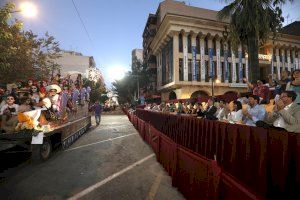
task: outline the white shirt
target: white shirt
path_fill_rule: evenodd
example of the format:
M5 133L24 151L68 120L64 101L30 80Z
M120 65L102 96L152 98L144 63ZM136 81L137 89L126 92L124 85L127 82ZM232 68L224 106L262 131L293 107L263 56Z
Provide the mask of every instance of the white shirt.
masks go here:
M241 109L237 111L233 111L229 113L228 118L229 121L236 122L242 121L243 114L242 113L242 109Z
M279 116L273 123L274 126L277 127L283 128L287 126L285 126L286 123L281 115L279 113L278 117ZM290 104L286 106L285 106L284 110L287 110L291 107L292 103Z
M14 108L15 110L16 111L11 113L12 115L16 115L18 112L19 105L15 104L11 105L6 104L2 106L0 111L0 115L2 115L4 111L8 108Z

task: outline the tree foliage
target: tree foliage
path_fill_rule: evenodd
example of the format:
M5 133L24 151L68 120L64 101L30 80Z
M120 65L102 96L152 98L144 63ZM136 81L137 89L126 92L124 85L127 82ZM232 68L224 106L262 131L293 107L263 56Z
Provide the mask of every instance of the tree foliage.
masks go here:
M29 78L34 78L39 79L44 78L48 78L52 70L56 70L60 67L53 61L60 56L59 44L54 37L46 33L44 37L39 37L30 30L26 31L22 31L22 22L16 19L12 20L11 14L15 8L14 4L9 3L2 8L0 8L0 77L0 83L11 83L20 80L25 80Z
M106 89L104 83L103 83L100 81L95 82L90 80L86 78L84 78L83 81L83 86L85 87L89 86L91 87L90 100L92 104L98 100L102 103L106 103L104 102L109 98L105 95L107 94Z
M259 67L258 52L259 46L264 44L271 36L275 39L282 26L284 19L282 15L281 5L288 1L292 2L294 0L224 0L228 5L224 7L220 12L219 10L218 17L221 19L226 19L226 18L230 20L229 31L229 39L232 43L235 48L239 42L248 46L249 62L250 71L249 75L251 80L255 80L259 79L260 75Z
M145 65L138 60L134 60L136 61L132 62L136 65L132 67L133 71L131 72L126 73L125 77L121 80L117 80L112 83L113 87L113 91L114 91L119 95L118 100L120 104L129 103L131 103L138 100L138 95L137 97L138 91L138 86L139 88L139 93L141 96L141 93L148 92L150 88L148 87L149 85L149 73L148 73L146 65Z

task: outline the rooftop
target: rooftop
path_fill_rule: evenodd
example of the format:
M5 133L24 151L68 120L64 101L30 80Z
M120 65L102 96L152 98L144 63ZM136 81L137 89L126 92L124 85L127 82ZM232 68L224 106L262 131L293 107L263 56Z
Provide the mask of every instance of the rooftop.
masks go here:
M292 23L287 25L285 27L284 26L280 32L286 34L300 36L300 21L296 21Z

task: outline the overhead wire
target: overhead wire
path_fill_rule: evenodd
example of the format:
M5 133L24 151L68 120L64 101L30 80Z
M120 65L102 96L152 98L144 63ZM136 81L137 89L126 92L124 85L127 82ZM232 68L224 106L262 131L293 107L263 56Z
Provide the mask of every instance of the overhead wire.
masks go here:
M79 18L82 25L84 29L91 44L94 49L94 45L89 33L85 25L84 21L83 21L78 9L74 1L75 0L71 0L78 16L78 18Z

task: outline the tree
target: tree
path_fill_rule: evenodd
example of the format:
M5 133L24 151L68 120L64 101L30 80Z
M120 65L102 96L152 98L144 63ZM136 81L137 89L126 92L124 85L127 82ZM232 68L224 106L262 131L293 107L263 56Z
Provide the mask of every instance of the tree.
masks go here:
M57 69L59 66L54 64L54 60L60 56L59 44L53 37L46 33L44 37L39 37L30 30L28 31L22 31L22 22L11 19L11 14L14 9L15 5L10 3L1 8L0 9L0 71L1 69L0 78L0 83L11 83L20 80L25 80L29 78L34 78L38 79L45 78L49 78L50 73L53 68Z
M137 89L137 86L136 81L132 81L134 80L133 74L130 72L128 72L124 77L123 79L114 81L112 84L113 88L111 89L114 91L118 94L118 100L120 104L129 103L135 101L134 96L135 96L134 94Z
M90 86L91 87L90 100L92 104L98 100L102 103L106 103L104 102L109 98L106 95L106 89L104 83L103 83L100 81L95 82L90 80L86 78L84 78L83 81L83 86L86 87Z
M218 17L221 19L230 18L229 33L230 33L229 37L235 47L236 47L238 43L246 44L248 48L249 72L249 80L254 81L260 79L260 75L258 55L259 46L265 43L273 35L273 40L277 37L278 33L282 27L282 24L284 20L282 16L282 11L280 6L288 1L292 2L294 0L224 0L228 5L218 12Z

